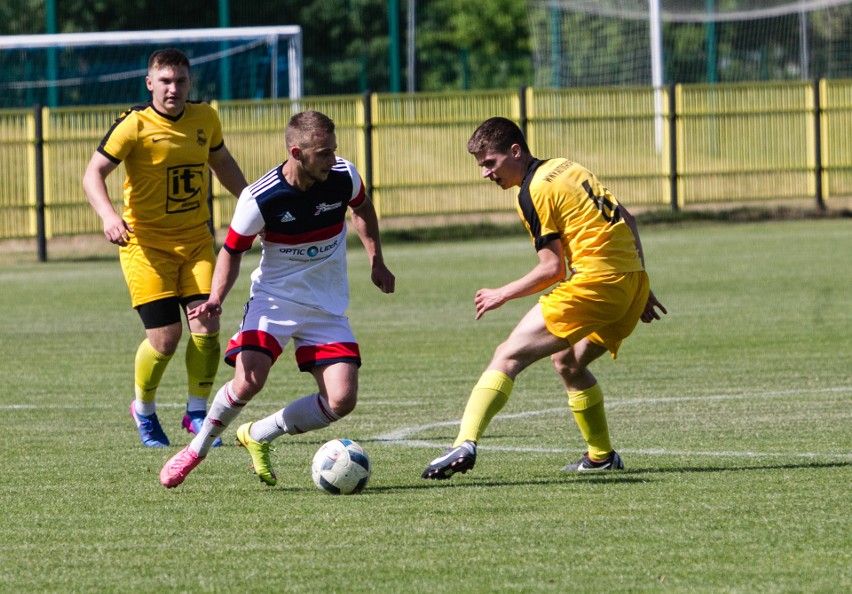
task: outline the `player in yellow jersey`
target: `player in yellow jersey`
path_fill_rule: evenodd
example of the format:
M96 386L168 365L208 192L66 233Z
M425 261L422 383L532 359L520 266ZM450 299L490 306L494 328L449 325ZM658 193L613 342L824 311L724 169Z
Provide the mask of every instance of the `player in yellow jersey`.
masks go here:
M481 288L475 296L476 319L510 300L532 295L555 285L518 323L505 342L498 346L491 361L470 395L456 440L450 448L427 466L421 477L428 479L444 479L472 468L476 460L476 445L490 422L506 403L518 374L534 362L549 356L567 391L568 404L587 444L587 451L580 460L562 469L569 472L623 469L621 457L613 450L604 409L603 392L587 365L609 350L614 359L622 341L632 332L640 319L647 323L661 318L658 312L668 313L651 291L635 219L587 169L566 159L538 160L531 153L520 128L507 118L491 118L479 126L468 142L468 151L475 157L484 177L493 181L503 189L520 186L517 209L533 241L540 262L527 274L498 288Z
M149 58L146 82L152 100L129 109L116 120L94 153L84 174L83 185L89 201L103 222L104 236L119 247L120 261L134 307L140 315L146 334L135 356L135 398L129 409L144 446L164 447L170 444L156 414L155 395L166 367L176 351L182 334L181 312L206 302L210 290L215 259L213 238L208 225L210 217L207 201L209 179L208 166L231 193L238 197L247 183L241 169L225 146L218 116L209 104L187 101L191 85L189 59L177 49L165 49L154 52ZM220 358L218 318L187 320L190 334L185 359L188 382L187 408L181 424L191 434L200 430ZM123 187L124 210L120 216L114 209L104 180L123 162L127 171Z

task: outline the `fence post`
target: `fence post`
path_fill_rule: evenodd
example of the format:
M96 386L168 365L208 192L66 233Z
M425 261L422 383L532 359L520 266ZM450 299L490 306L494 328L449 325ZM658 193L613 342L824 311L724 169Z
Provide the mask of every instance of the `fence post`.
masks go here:
M375 204L373 181L373 157L372 134L373 125L372 122L372 93L368 90L363 95L364 117L364 127L363 125L365 157L364 180L366 188L367 194L373 198ZM375 207L380 210L379 205Z
M214 177L211 169L208 165L205 169L205 174L208 178L207 195L206 199L209 215L210 215L207 224L208 228L213 238L214 244L214 249L216 246L216 222L214 219L215 204L213 187L214 183Z
M815 171L815 189L817 208L821 211L825 211L825 206L823 192L823 171L821 142L821 100L820 79L816 78L813 83L814 119L814 139L815 145L814 149Z
M674 82L669 85L668 109L669 137L669 144L670 192L670 200L672 211L677 212L679 209L678 184L678 167L677 154L678 150L677 125L677 116L676 85Z
M38 261L47 262L47 250L45 216L44 160L43 152L44 148L43 109L40 104L35 104L33 113L34 123L35 172L36 208L37 231L36 229Z
M528 117L527 100L527 86L521 86L518 91L519 95L519 121L520 127L525 138L528 138L528 125L529 121Z

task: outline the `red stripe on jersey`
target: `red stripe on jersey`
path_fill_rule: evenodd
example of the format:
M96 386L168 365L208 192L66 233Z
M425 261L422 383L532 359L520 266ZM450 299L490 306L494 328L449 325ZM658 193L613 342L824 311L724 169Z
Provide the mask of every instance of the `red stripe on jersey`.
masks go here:
M293 245L326 240L338 235L343 229L344 222L328 227L323 228L300 234L291 234L275 233L267 231L264 234L264 240L274 243L288 245Z
M231 228L229 228L225 241L225 247L231 251L240 252L248 251L251 247L254 240L255 236L247 236L239 234Z
M349 206L352 208L356 208L362 204L365 198L366 194L364 186L363 181L361 181L360 188L357 196L349 201Z
M348 342L346 343L334 343L322 345L306 346L302 346L296 349L296 360L300 370L306 371L316 366L345 361L361 364L359 347L357 343Z
M270 334L259 330L253 330L249 331L241 332L234 337L230 339L225 356L225 360L229 365L234 366L236 361L236 357L238 353L244 350L252 350L262 352L268 354L272 359L274 363L282 352L282 348L278 341Z

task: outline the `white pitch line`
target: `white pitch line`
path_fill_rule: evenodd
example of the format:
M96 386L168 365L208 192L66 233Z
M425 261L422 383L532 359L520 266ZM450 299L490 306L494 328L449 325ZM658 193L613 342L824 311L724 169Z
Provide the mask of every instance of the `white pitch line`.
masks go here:
M50 405L40 405L18 404L0 405L0 411L7 410L11 411L24 410L107 410L116 408L116 403L101 403L99 404L78 404ZM185 404L158 403L156 408L171 409L185 408ZM122 403L122 407L127 413L127 404Z
M606 406L610 409L622 407L697 401L701 402L733 400L756 397L763 398L778 398L803 393L803 388L762 392L746 392L739 394L733 394L644 398L607 401ZM0 410L103 410L116 408L116 402L103 402L96 404L62 404L58 405L10 404L0 404ZM399 406L410 407L423 405L423 401L414 401L368 400L364 399L360 406ZM503 419L521 416L532 416L557 412L565 412L568 408L559 408L510 414L497 416ZM852 387L834 387L806 391L825 394L836 393L852 393ZM287 402L258 401L252 403L252 408L280 408ZM185 403L157 403L158 408L169 409L185 408ZM460 421L447 421L421 426L427 429L440 426L458 425ZM416 428L405 428L400 431L420 430ZM120 405L126 409L125 404Z
M654 449L640 449L618 448L619 453L626 454L652 456L731 458L793 458L829 460L852 460L852 454L848 453L759 452L741 451L697 451ZM567 454L576 453L576 448L547 448L511 446L487 445L478 447L478 451L522 453L555 454ZM403 439L385 440L380 437L374 439L389 445L395 445L409 447L436 449L446 447L446 443L441 444L423 440L411 440Z
M686 451L655 449L619 449L621 453L654 456L684 456L758 458L763 457L852 460L852 453L807 453L712 451ZM727 401L748 398L780 398L802 393L802 389L783 390L762 392L747 392L738 394L645 398L640 398L606 402L609 409L622 407L687 402ZM436 428L456 426L460 425L460 420L436 422L401 428L372 438L373 440L400 446L424 448L439 448L446 445L423 439L410 439L409 436ZM94 405L70 404L66 405L34 405L20 404L0 405L0 410L39 410L108 409L116 407L112 402ZM488 445L480 449L491 451L564 454L571 453L574 449ZM507 420L552 414L567 413L567 407L556 408L499 415L495 418ZM837 393L841 394L852 393L852 387L832 387L815 390L806 390L812 393ZM159 408L175 409L185 407L180 403L157 404ZM258 402L253 408L280 407L280 404ZM382 405L393 404L384 401ZM409 401L403 405L411 405Z
M102 410L117 409L116 403L103 403L94 404L71 404L49 405L14 404L0 404L0 411L47 410ZM425 405L422 401L407 401L378 400L360 403L360 407L375 406L388 407L392 406L403 407L416 407ZM288 402L267 402L252 403L252 409L267 408L280 409ZM157 409L185 409L186 403L163 403L157 402ZM127 406L122 401L121 406L126 411Z
M852 460L852 453L808 453L713 451L684 451L657 449L619 449L621 453L656 456L686 456L755 458L766 457L831 459ZM723 395L646 398L608 402L608 408L654 404L699 401L720 401L740 399L752 397L769 398L777 398L801 393L802 390L783 390L760 393L730 394ZM433 429L460 425L460 420L437 422L402 428L373 437L377 441L409 447L428 448L439 448L446 445L423 439L412 439L408 437ZM563 454L574 450L557 448L487 445L480 449L491 451ZM567 412L565 407L534 411L529 411L495 416L495 419L507 420ZM852 387L836 387L810 391L821 393L851 393Z

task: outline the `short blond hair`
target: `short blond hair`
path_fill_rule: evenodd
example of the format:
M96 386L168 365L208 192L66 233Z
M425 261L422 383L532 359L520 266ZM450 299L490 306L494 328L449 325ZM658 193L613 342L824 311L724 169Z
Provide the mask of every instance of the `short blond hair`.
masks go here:
M290 119L285 129L285 141L288 148L292 147L305 148L311 141L314 136L318 134L333 134L335 130L335 124L330 118L321 112L309 110L294 115Z

